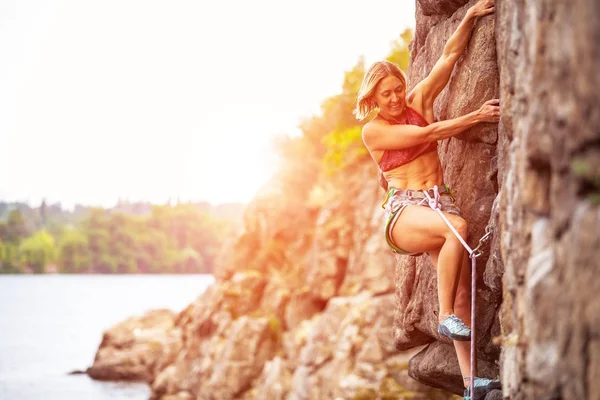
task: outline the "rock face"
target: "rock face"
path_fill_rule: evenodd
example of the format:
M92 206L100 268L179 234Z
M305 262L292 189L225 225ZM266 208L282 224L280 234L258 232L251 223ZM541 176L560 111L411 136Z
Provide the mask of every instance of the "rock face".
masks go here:
M437 281L436 272L427 255L416 258L400 257L396 269L398 306L395 319L395 342L398 349L405 349L432 343L411 361L409 371L412 376L424 383L462 394L463 385L454 348L449 340L440 339L437 333L438 318ZM488 223L497 231L498 208L496 200L499 194L498 169L498 128L493 124L481 124L459 136L440 143L439 153L444 169L444 180L451 187L463 216L470 223L467 241L472 247L476 246ZM455 68L448 84L436 100L434 110L437 120L455 118L477 109L487 100L498 97L499 81L494 35L495 30L494 15L478 19L467 49ZM408 74L410 88L425 78L441 55L443 47L466 13L466 10L477 1L438 1L418 0L416 10L416 34L411 45L411 61ZM499 372L496 364L501 349L492 343L492 338L499 335L498 311L502 301L501 281L503 266L499 256L498 240L494 240L478 260L479 273L477 299L478 375L495 379Z
M597 0L517 1L497 1L496 37L500 72L500 97L503 108L500 127L499 156L501 191L500 221L502 258L505 264L504 290L505 298L501 315L503 346L501 364L505 395L513 399L600 399L600 280L598 273L600 250L600 95L600 42L600 4Z
M181 349L181 330L175 327L174 322L176 314L169 310L156 310L139 317L132 317L108 330L104 334L93 364L86 372L90 377L100 380L119 380L152 382L156 374L172 362Z

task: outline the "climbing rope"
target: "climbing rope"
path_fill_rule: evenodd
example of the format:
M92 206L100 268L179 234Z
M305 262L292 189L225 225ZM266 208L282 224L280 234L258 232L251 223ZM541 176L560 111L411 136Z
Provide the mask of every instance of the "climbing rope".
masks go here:
M431 209L437 212L441 217L468 252L471 259L471 337L470 360L471 364L470 373L470 383L469 394L471 398L474 391L474 385L476 374L476 297L476 283L477 279L476 266L476 260L482 253L482 248L489 239L492 233L492 229L490 223L485 227L485 233L479 241L478 245L475 249L471 249L464 239L460 235L452 225L446 216L442 212L439 200L440 196L437 184L433 189L433 196L430 197L429 190L424 190L423 192Z

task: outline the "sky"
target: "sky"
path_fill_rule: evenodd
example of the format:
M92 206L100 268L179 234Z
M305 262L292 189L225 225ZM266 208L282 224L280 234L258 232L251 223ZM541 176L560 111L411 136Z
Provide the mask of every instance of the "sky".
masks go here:
M78 204L112 207L119 199L162 204L170 200L207 201L213 203L248 202L273 174L278 162L272 146L274 136L297 134L300 121L319 113L322 100L339 92L345 70L351 69L362 55L368 64L387 56L392 43L406 27L414 27L414 2L405 0L252 0L208 1L162 0L0 0L0 201L24 201L36 207L44 198L48 203L60 202L66 209Z

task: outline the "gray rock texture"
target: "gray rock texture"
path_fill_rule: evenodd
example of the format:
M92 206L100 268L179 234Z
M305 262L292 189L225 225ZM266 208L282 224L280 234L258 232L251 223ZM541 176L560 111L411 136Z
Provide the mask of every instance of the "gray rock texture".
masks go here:
M504 395L514 399L600 399L600 279L598 273L600 265L600 108L600 75L600 4L597 0L557 1L502 1L497 1L496 34L502 110L498 147L501 185L500 218L501 235L499 240L506 271L504 278L504 302L501 315L503 349L501 359Z

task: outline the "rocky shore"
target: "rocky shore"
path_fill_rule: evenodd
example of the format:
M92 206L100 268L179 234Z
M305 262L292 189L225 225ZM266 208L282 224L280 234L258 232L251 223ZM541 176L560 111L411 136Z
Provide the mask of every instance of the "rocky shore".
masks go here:
M410 358L419 350L401 351L394 346L393 320L396 309L394 274L394 258L379 239L379 189L362 190L363 175L372 173L366 162L348 187L356 189L353 201L325 202L312 208L295 209L296 226L303 224L313 229L303 228L279 249L272 245L274 238L285 241L284 235L291 235L288 225L274 222L290 219L284 196L272 192L258 197L247 209L244 222L223 252L216 282L179 314L161 310L127 320L105 332L93 366L86 371L93 379L142 380L152 386L152 399L399 399L450 399L449 393L422 384L409 377L408 366ZM344 228L350 219L361 221L361 231ZM299 265L285 263L284 259L298 260ZM239 257L254 254L242 264ZM281 262L286 268L269 269ZM269 253L260 253L266 242ZM249 269L254 264L262 268Z

